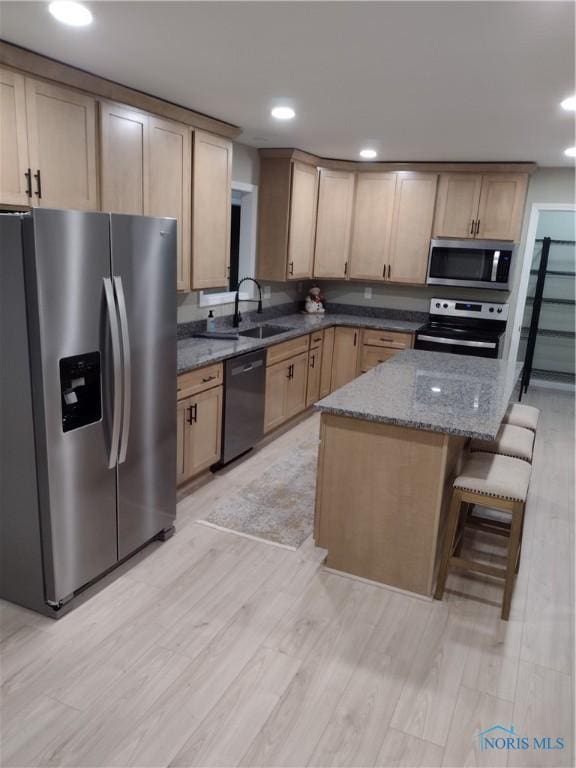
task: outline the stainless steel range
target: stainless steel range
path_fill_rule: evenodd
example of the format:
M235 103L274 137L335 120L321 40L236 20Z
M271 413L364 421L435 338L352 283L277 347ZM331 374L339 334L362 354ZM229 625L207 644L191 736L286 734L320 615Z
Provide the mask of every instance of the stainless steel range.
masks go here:
M499 303L433 298L430 303L429 319L427 324L416 333L415 348L432 351L446 352L493 358L499 357L501 353L501 339L506 329L509 307L508 303Z

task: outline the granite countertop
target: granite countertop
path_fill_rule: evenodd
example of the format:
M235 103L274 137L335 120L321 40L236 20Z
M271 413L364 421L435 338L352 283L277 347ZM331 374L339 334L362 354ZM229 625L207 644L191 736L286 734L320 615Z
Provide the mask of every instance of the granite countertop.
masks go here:
M315 408L324 413L348 416L360 419L393 424L411 428L490 440L495 438L521 371L521 364L516 362L418 350L405 350L316 403Z
M178 374L182 373L245 353L271 346L302 335L333 326L347 326L413 333L422 326L422 322L337 313L311 316L300 312L271 318L257 322L242 322L240 331L259 325L285 326L287 331L265 339L242 337L236 340L199 338L193 337L178 339L177 354ZM225 329L232 332L232 327Z

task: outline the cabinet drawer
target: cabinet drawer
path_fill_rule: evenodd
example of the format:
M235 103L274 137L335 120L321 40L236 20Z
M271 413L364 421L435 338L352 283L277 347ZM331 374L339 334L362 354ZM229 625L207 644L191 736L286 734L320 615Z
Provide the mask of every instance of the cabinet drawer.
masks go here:
M308 351L310 339L309 335L305 335L270 347L267 351L267 366L271 365L302 353Z
M223 383L223 365L220 363L214 365L208 366L185 373L178 376L177 383L178 390L177 393L178 400L195 394L207 389Z
M320 330L311 334L310 335L310 349L315 349L322 345L324 336L324 330Z
M361 352L361 359L360 370L362 374L382 363L385 362L399 352L400 350L396 349L370 346L363 346Z
M412 334L399 332L382 331L374 330L363 330L363 344L371 346L377 346L395 349L407 349L412 347Z

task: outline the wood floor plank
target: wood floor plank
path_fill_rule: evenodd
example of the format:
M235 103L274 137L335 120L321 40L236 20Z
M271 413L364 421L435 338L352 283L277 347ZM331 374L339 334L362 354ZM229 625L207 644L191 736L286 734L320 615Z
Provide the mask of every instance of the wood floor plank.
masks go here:
M441 765L443 749L439 746L391 728L386 733L382 747L375 764L375 768L439 768Z

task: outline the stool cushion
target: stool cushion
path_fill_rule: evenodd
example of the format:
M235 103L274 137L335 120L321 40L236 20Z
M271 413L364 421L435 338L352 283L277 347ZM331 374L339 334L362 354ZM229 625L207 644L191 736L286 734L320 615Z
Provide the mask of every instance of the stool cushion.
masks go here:
M477 452L471 454L465 464L461 473L454 481L454 487L460 489L509 500L525 502L527 495L531 472L530 464L522 460L490 453Z
M531 430L509 424L502 424L494 441L476 439L472 440L470 447L471 451L475 452L479 451L509 456L531 462L533 453L534 434Z
M504 417L503 422L535 431L538 423L540 412L537 408L517 403L513 403L508 408Z

